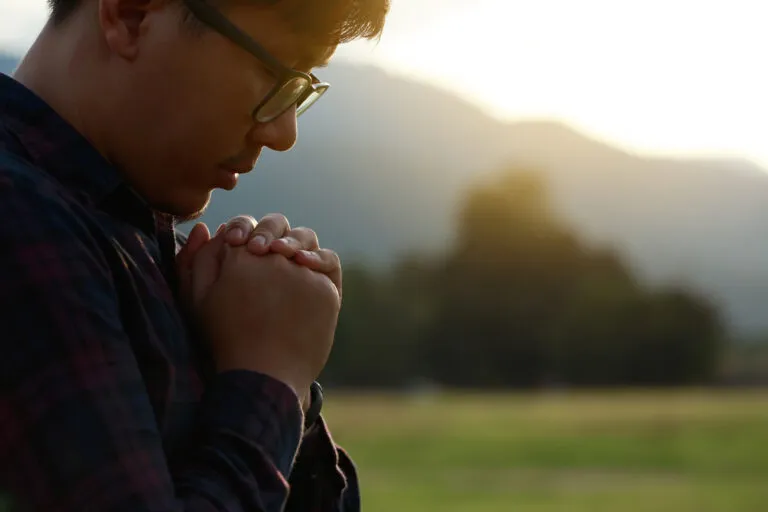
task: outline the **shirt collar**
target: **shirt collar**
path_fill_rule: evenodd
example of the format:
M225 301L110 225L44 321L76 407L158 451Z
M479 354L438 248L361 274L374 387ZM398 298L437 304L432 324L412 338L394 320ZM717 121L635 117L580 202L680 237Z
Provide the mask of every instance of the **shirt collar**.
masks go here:
M133 224L149 233L155 234L158 226L154 213L146 202L128 185L116 167L106 160L91 143L37 95L16 80L0 73L0 122L20 144L30 162L48 173L81 198Z

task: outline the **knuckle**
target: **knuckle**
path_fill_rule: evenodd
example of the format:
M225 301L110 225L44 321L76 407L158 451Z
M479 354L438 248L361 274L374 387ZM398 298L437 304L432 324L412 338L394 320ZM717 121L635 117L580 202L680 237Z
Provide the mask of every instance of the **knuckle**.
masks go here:
M290 225L287 218L281 214L270 214L263 217L258 223L256 230L259 234L264 234L280 238L290 230Z
M260 222L263 223L273 224L281 226L289 226L289 222L286 216L282 214L278 213L272 213L266 215L262 218Z
M257 222L254 217L247 215L239 215L231 218L227 223L227 227L231 229L231 228L238 227L253 228L257 226Z
M281 239L295 249L301 247L301 242L297 239L291 236L286 236Z
M298 241L298 245L303 249L313 251L319 247L319 242L316 233L311 229L304 227L301 227L290 230L289 235L294 237Z
M302 227L292 228L291 232L303 237L308 238L317 238L316 232L312 229L307 227L301 226Z
M276 212L272 212L263 216L264 221L265 220L287 220L286 216L284 214Z
M341 268L341 261L340 257L337 252L329 249L321 249L320 252L323 258L324 259L329 262L332 266Z

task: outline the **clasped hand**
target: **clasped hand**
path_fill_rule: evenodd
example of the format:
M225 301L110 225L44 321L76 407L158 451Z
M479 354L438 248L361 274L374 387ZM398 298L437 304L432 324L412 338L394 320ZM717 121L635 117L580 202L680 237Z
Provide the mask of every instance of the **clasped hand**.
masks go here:
M186 307L199 322L212 346L212 351L218 371L242 369L261 372L281 381L293 389L306 408L309 387L325 366L331 349L342 298L342 276L340 260L336 252L320 248L315 232L307 228L292 228L284 215L272 214L257 222L252 217L238 216L221 226L212 238L205 224L197 224L191 231L186 244L177 255L180 291Z

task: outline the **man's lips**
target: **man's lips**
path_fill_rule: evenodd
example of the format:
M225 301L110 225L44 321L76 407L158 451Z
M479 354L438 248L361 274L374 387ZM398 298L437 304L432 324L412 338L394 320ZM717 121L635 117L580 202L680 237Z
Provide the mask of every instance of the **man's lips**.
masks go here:
M240 174L246 174L252 171L259 156L258 154L251 158L229 161L219 165L218 182L218 186L227 190L231 190L235 188Z
M220 168L232 173L239 174L248 174L254 167L253 163L248 165L223 166L220 167Z
M255 166L257 161L260 156L261 150L245 158L234 158L225 161L219 166L230 172L240 174L248 174Z

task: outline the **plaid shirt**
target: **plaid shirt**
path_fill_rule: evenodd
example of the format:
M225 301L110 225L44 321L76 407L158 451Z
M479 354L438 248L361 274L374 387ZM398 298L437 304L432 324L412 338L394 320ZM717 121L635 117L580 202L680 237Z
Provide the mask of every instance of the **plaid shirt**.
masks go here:
M335 446L321 417L303 434L301 408L295 395L284 384L256 372L240 371L215 374L203 344L192 335L177 306L174 260L179 247L170 218L152 211L123 181L117 171L79 134L40 99L11 78L0 74L0 351L0 493L20 510L63 511L283 511L358 511L361 505L354 466L343 450Z

